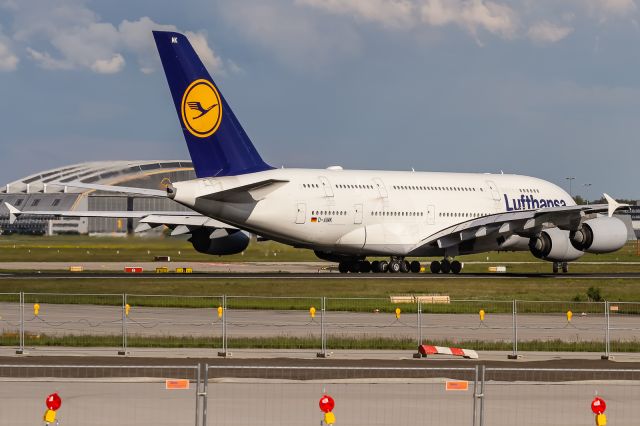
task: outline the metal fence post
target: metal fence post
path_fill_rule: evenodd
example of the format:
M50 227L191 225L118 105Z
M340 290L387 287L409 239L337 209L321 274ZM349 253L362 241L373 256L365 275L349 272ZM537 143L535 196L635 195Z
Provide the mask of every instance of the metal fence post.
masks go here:
M413 355L414 358L421 358L422 356L420 352L420 347L423 341L422 334L422 306L421 301L418 297L417 304L417 348L418 352Z
M478 396L480 400L480 419L479 424L480 426L484 426L484 412L485 390L485 374L486 368L483 364L481 367L480 388L481 390L479 395Z
M195 426L199 426L200 410L200 399L201 395L200 391L201 381L201 370L202 364L199 363L197 369L197 373L195 391Z
M203 385L203 390L202 397L203 395L202 410L202 426L207 426L207 416L208 394L208 377L209 365L205 363L205 371Z
M223 306L222 323L222 351L218 352L218 356L225 357L232 356L228 351L227 330L227 296L223 294L223 301L222 308Z
M25 335L24 322L24 293L20 291L19 296L20 322L19 339L19 348L16 352L16 354L24 354L25 352L24 348L25 344L25 338L24 340Z
M479 369L479 365L475 365L475 369L474 388L472 398L473 396L473 417L472 426L476 426L477 422L477 411L478 389Z
M518 335L517 312L517 300L513 300L512 311L512 316L513 338L513 350L512 354L508 355L508 359L519 359L517 343L518 345Z
M317 355L318 358L326 358L327 356L326 333L325 328L325 324L324 320L326 307L326 297L323 296L321 299L321 310L320 314L321 330L321 351Z
M601 360L609 360L614 358L610 353L610 309L609 302L605 301L604 305L605 307L605 354L601 356Z
M127 351L127 314L126 310L127 300L126 294L122 294L122 305L121 309L122 325L122 347L120 351L118 351L118 355L126 355Z

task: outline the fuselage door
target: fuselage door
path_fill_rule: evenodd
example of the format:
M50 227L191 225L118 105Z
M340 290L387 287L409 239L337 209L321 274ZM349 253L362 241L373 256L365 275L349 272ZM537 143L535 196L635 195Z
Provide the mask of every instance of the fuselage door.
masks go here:
M426 214L427 224L430 225L434 225L435 223L435 206L433 205L428 205L426 210Z
M362 224L363 218L363 205L361 204L356 204L358 205L354 205L354 224Z
M334 196L331 185L329 181L326 177L320 175L319 179L324 190L325 196L328 197L332 197Z
M385 186L383 182L380 178L374 178L373 180L381 198L385 198L388 197L388 194Z
M306 204L304 203L298 203L297 206L296 220L296 224L304 224L306 221Z
M500 200L500 195L497 188L496 184L492 181L486 181L486 183L491 193L493 200L498 201Z

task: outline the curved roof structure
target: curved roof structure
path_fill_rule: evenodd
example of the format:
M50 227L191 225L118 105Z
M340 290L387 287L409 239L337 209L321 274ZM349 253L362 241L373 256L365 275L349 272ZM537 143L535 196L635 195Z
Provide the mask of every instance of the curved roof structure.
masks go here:
M111 185L138 179L147 176L162 173L184 171L193 171L192 161L180 160L150 160L148 161L101 161L81 163L40 172L9 183L0 189L0 193L11 194L52 193L83 193L87 190L63 186L54 182L61 183L75 181L98 184Z

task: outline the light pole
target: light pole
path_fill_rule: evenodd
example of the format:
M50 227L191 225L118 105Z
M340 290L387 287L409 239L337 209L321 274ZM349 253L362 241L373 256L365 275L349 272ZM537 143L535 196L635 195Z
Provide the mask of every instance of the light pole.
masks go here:
M588 193L589 195L589 190L592 185L591 183L586 183L584 184L585 190L585 195L587 206L589 203L589 198Z
M566 177L565 179L569 181L569 190L571 198L573 198L572 191L572 181L575 180L575 177Z

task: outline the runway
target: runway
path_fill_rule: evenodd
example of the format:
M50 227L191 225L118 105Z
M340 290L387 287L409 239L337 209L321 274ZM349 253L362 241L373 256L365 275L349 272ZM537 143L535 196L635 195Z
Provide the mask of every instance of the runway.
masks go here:
M91 280L95 279L130 280L156 279L161 280L225 280L229 279L240 280L381 280L397 279L402 280L470 280L485 279L498 280L531 279L560 280L570 279L581 280L593 280L616 279L633 280L640 279L640 272L600 273L581 274L577 273L559 274L531 273L462 273L458 275L452 274L447 275L426 273L416 274L344 274L328 272L320 273L269 272L259 273L222 272L181 274L169 273L158 274L154 273L138 273L88 272L76 273L31 271L27 272L6 273L0 275L0 280Z
M169 263L152 262L0 262L0 279L95 279L147 279L151 277L162 280L177 280L184 279L199 280L203 279L210 280L231 278L241 280L263 279L267 280L280 279L367 280L381 280L394 279L417 280L514 279L580 279L584 280L595 279L640 279L640 272L614 272L553 274L549 273L517 273L463 272L459 275L451 274L412 273L404 274L376 274L372 273L362 274L338 274L336 265L325 262L176 262ZM503 265L540 265L548 262L467 262L468 265L494 266L498 264ZM640 262L617 262L611 263L581 262L585 265L601 265L640 266ZM134 274L122 272L126 266L143 267L144 273ZM175 268L192 268L193 274L175 274ZM81 266L86 272L68 272L71 266ZM171 273L155 273L157 267L167 267Z

